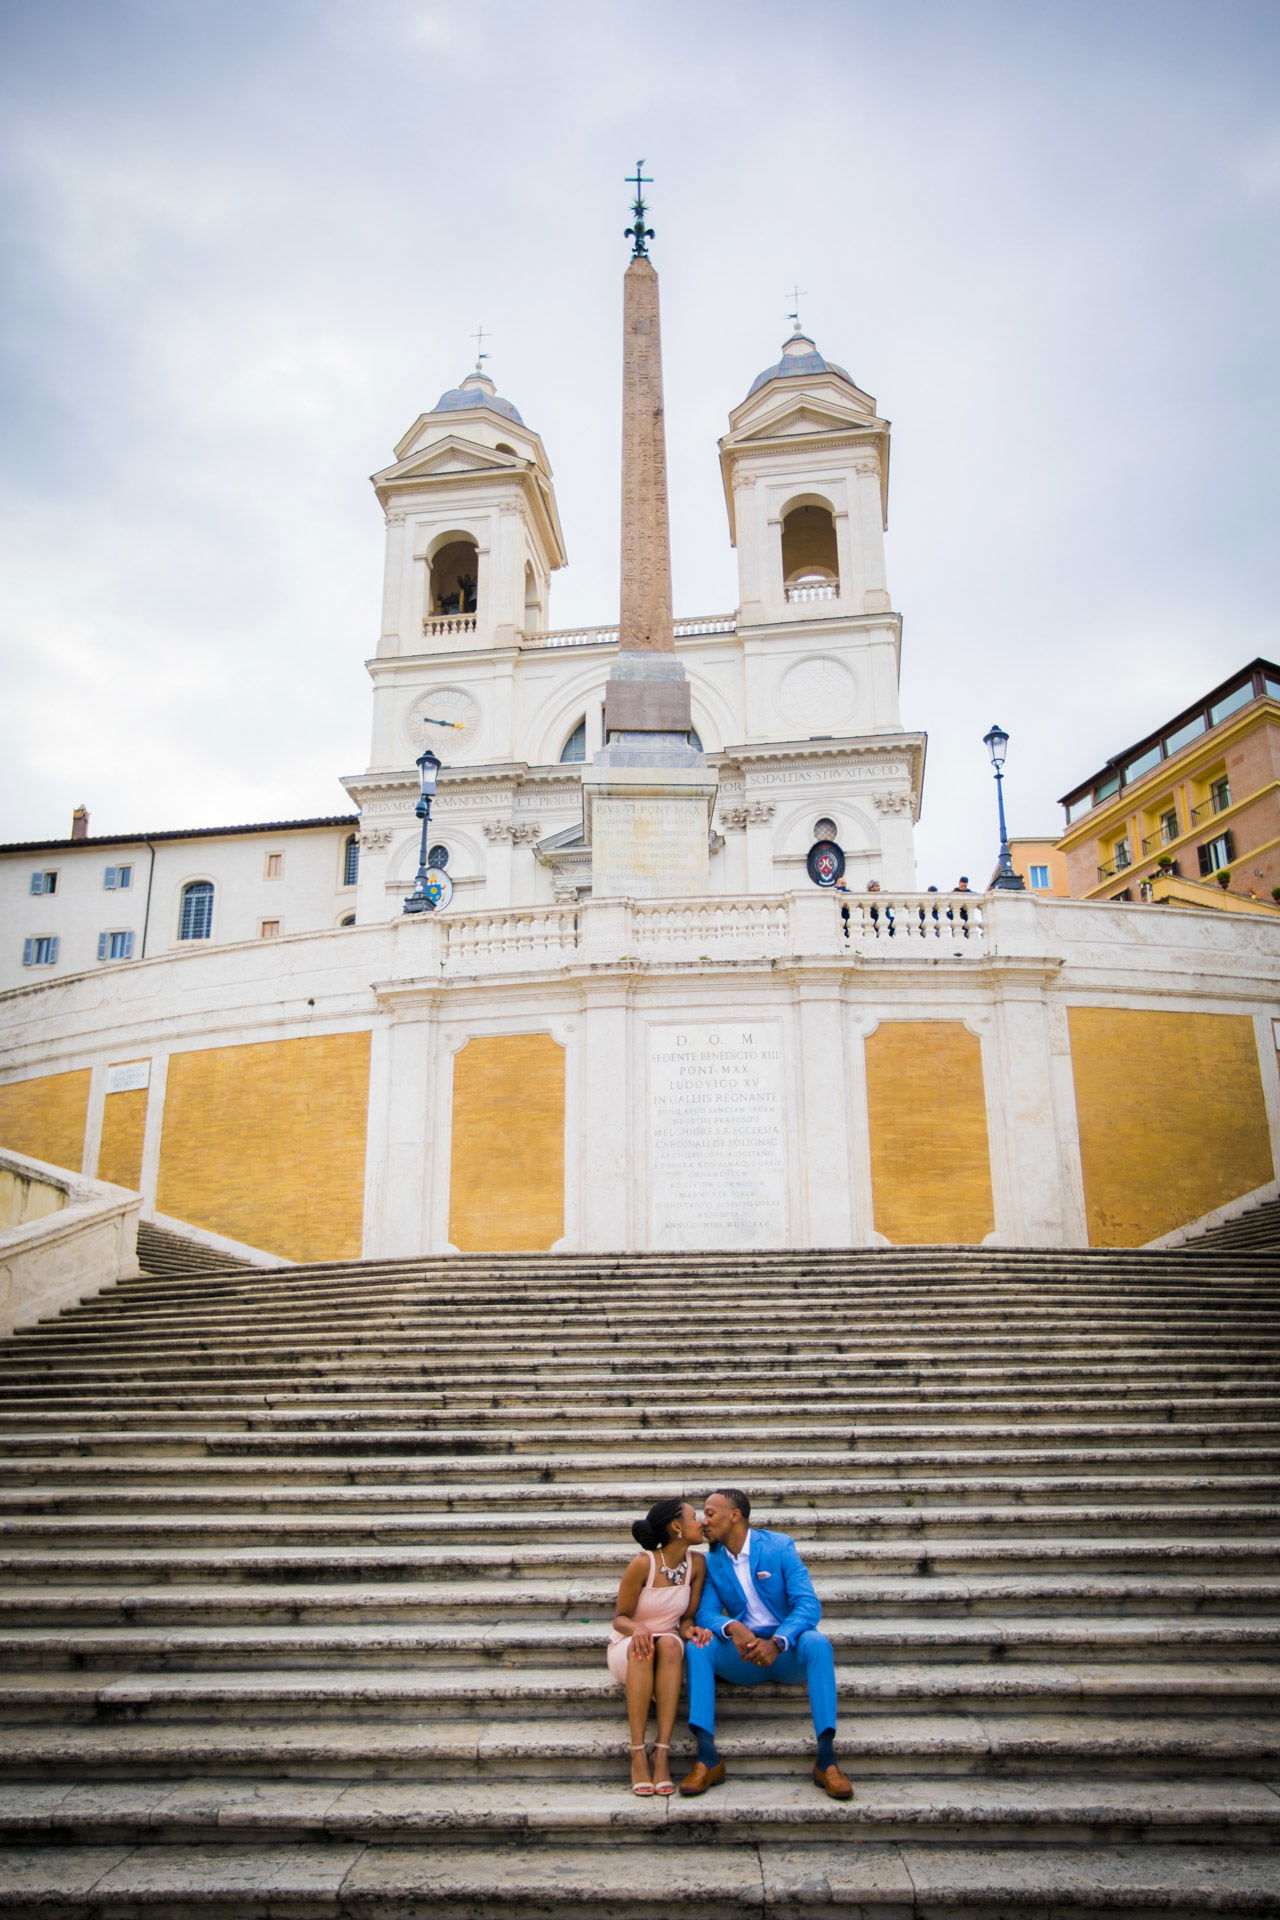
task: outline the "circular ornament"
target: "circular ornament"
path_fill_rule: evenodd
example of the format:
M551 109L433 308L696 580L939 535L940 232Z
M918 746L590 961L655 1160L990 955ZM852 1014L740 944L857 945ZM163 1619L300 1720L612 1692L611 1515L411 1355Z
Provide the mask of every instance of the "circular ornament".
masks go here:
M780 684L780 706L785 721L798 730L831 733L839 732L852 717L856 702L856 687L852 674L842 662L830 656L816 656L798 662L787 670Z
M815 843L809 853L806 865L811 880L820 887L833 887L843 876L845 869L845 857L843 851L834 841L823 840Z
M453 894L453 882L442 869L430 869L424 889L437 910L443 910L450 904Z
M414 700L406 713L403 731L404 737L415 759L427 745L434 750L446 766L459 757L472 743L479 732L482 716L480 705L471 694L458 687L444 687L427 691ZM424 716L453 723L444 727L424 724Z

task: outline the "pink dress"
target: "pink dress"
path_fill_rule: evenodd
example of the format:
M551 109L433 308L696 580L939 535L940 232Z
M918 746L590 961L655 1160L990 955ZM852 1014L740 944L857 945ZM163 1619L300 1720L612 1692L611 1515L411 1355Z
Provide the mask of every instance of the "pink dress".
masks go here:
M685 1558L686 1579L678 1585L669 1583L665 1578L658 1585L659 1553L651 1550L651 1565L647 1580L639 1595L633 1616L638 1625L656 1638L678 1634L679 1624L683 1616L692 1576L692 1560ZM614 1629L611 1634L606 1653L607 1666L619 1684L625 1685L631 1637Z

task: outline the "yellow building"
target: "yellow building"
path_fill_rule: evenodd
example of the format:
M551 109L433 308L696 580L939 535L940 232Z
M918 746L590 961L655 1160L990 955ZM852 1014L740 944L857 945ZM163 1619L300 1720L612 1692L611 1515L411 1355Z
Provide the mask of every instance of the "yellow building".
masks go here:
M1023 836L1009 839L1009 847L1014 871L1022 877L1029 891L1052 897L1069 897L1071 892L1066 861L1056 838L1049 836ZM998 864L992 871L989 887L995 884L999 869Z
M1150 900L1247 911L1276 911L1272 890L1280 888L1280 667L1257 658L1203 698L1124 751L1063 798L1068 826L1057 845L1065 859L1069 894L1092 900Z

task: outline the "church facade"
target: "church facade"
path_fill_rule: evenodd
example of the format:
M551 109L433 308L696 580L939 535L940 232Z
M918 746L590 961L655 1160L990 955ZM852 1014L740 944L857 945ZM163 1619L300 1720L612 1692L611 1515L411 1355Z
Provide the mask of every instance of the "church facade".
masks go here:
M286 1261L528 1249L586 1251L905 1244L1141 1246L1275 1192L1280 1136L1280 926L1269 918L1137 909L1027 894L919 892L911 844L923 786L925 737L904 727L897 702L900 629L883 572L889 429L870 397L798 332L735 407L719 450L740 592L734 613L678 622L649 661L614 627L568 632L550 626L551 581L566 552L543 442L479 370L415 421L373 483L386 516L386 565L369 765L344 779L353 814L204 835L165 835L162 894L143 945L98 955L94 939L131 930L120 901L140 901L141 842L28 844L0 855L15 919L0 1000L0 1146L141 1191L146 1213L216 1242ZM632 782L641 812L683 769L705 803L705 882L607 887L593 869L591 790ZM446 910L405 915L421 852L416 759L430 746L443 761L428 834L430 864L452 884ZM63 873L85 877L75 941L42 961L27 946L70 894ZM100 917L107 866L116 869L109 926Z

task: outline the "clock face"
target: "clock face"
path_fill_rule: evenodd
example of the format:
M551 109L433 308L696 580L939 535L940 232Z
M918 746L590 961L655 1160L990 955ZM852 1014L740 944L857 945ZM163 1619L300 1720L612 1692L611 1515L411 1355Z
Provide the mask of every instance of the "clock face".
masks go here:
M480 706L471 694L459 687L440 687L429 690L414 699L405 716L403 736L415 759L425 746L431 746L446 766L460 757L478 736L482 717ZM427 716L430 720L449 722L446 726L427 724Z

